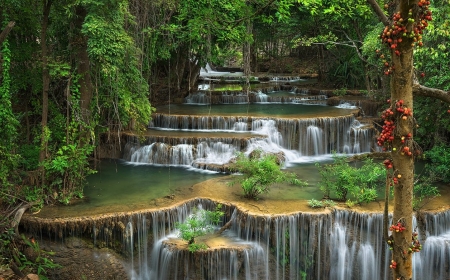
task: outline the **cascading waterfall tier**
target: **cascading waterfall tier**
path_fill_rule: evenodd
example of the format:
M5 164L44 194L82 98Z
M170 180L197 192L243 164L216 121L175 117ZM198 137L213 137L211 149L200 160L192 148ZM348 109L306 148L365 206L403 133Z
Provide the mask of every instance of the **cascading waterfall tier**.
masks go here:
M279 103L283 104L286 103L305 104L326 105L327 100L327 96L322 94L318 95L309 95L307 90L296 92L298 89L294 89L288 96L272 96L270 89L264 89L257 92L250 92L248 95L240 91L214 92L209 92L201 91L194 94L189 94L185 99L185 104L196 104L200 105L211 104L235 104L258 103Z
M242 210L228 203L223 203L225 214L222 225L232 219L232 226L223 233L227 236L233 236L233 244L196 253L190 253L170 240L176 236L175 226L176 222L183 222L196 206L202 205L204 209L214 210L217 203L206 199L196 199L168 208L135 213L106 215L90 217L82 223L82 219L40 219L34 216L25 216L22 223L26 230L36 235L46 234L52 239L65 238L71 236L90 236L94 242L113 247L119 240L124 252L131 256L130 278L138 280L151 279L258 279L368 279L381 280L390 278L390 252L382 238L383 217L381 213L362 213L340 209L331 210L315 213L305 213L301 212L282 215L261 215ZM421 215L422 223L417 223L418 231L423 233L423 251L414 254L414 279L432 279L445 280L450 277L450 210L437 213L426 213Z
M283 153L288 162L294 162L302 157L327 155L333 152L352 154L369 152L376 149L374 142L375 130L371 127L363 126L352 115L337 117L305 118L268 118L237 116L197 116L155 114L152 120L151 128L173 131L202 131L229 132L231 137L218 137L210 136L192 137L148 136L142 144L137 137L128 140L124 150L124 159L132 162L141 163L171 165L186 165L198 168L222 171L227 169L219 166L228 164L238 151L248 153L258 148L271 153ZM254 133L254 137L241 137L237 135L244 132Z

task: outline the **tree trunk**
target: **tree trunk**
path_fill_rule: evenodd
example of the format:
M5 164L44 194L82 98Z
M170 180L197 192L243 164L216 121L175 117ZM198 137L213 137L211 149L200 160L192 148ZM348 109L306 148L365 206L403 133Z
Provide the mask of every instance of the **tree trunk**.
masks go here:
M47 45L46 41L50 10L52 2L51 0L43 0L43 14L40 40L42 60L42 79L43 83L42 98L42 110L41 129L42 127L41 136L41 145L39 157L39 162L42 163L46 159L47 155L48 137L47 133L48 111L48 95L50 84L50 75L48 67L48 52ZM42 175L41 179L42 184L46 183L45 182L45 175L43 166L40 166Z
M90 73L90 62L88 52L87 37L82 34L81 31L82 25L86 16L86 11L82 6L77 6L76 11L76 15L75 26L77 34L74 41L75 47L75 58L77 62L77 72L79 76L80 94L80 106L81 110L82 118L85 123L89 123L91 115L91 107L90 109L93 93L93 87L91 78ZM83 139L82 142L86 142L86 139Z
M418 86L413 87L414 82L413 63L413 50L416 43L420 44L422 30L427 26L424 22L428 13L428 7L424 7L424 2L419 6L419 1L397 0L386 4L389 11L393 13L389 19L375 0L367 0L380 21L384 23L385 27L381 37L382 41L390 49L391 62L386 69L385 74L392 75L390 87L391 93L390 108L383 112L383 116L386 121L383 131L378 140L380 145L384 145L391 153L393 171L391 175L392 181L387 184L394 188L394 200L393 219L391 225L391 236L386 240L392 249L391 267L393 271L393 279L407 280L412 279L413 268L412 263L412 254L420 244L415 242L416 234L413 235L413 226L412 222L413 212L414 157L416 153L420 153L420 149L414 141L413 136L416 125L412 112L413 104L413 89L418 92ZM442 92L429 92L430 95L438 95L444 99L448 93ZM387 166L389 170L392 164L388 161Z
M7 25L2 31L0 34L0 44L1 46L3 42L7 37L7 36L12 29L14 27L15 23L14 21L10 21Z
M393 224L401 223L406 228L402 232L392 232L394 242L393 255L393 259L397 264L397 269L394 269L394 279L412 279L412 255L408 252L411 242L413 227L412 223L413 209L412 205L414 176L414 155L409 156L403 152L404 147L414 148L411 144L413 140L402 140L402 138L411 133L411 138L414 127L414 120L412 116L408 116L406 120L399 114L396 121L396 127L397 131L393 145L396 150L391 152L391 156L393 160L394 172L394 177L398 178L398 184L394 184L394 199ZM412 63L413 49L410 47L403 50L400 57L393 55L393 62L395 68L391 82L391 102L395 108L396 101L403 100L403 107L409 108L413 108L412 83L413 67Z
M189 81L188 90L189 88L189 93L197 92L195 91L197 90L196 83L201 69L201 65L198 64L200 63L194 63L190 61L188 62L190 66L189 75L190 75L188 79Z
M395 264L393 268L393 273L394 279L412 279L412 255L409 251L411 244L413 229L412 219L413 213L413 209L414 157L413 132L416 125L413 116L404 111L399 111L398 108L407 109L413 109L413 50L414 46L412 38L402 36L403 40L397 44L396 49L390 45L392 74L391 83L391 108L394 112L395 129L393 134L395 138L392 145L391 155L393 162L393 175L396 181L393 185L394 193L393 225L400 223L403 228L398 231L394 230L392 232L393 243L392 260ZM397 10L403 18L407 19L409 11L418 5L412 1L406 0L398 0ZM409 22L406 27L409 32L414 27ZM404 150L406 146L413 153L409 154Z

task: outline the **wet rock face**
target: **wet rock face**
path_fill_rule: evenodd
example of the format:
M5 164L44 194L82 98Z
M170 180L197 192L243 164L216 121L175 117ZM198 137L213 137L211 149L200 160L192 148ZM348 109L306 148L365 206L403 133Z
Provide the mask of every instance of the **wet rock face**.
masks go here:
M67 238L64 242L58 241L56 242L45 240L40 241L40 246L43 250L56 252L52 258L55 263L63 267L49 271L48 278L51 279L79 280L86 279L128 279L127 268L124 267L124 262L121 256L110 249L104 248L100 249L96 248L90 243L78 238Z

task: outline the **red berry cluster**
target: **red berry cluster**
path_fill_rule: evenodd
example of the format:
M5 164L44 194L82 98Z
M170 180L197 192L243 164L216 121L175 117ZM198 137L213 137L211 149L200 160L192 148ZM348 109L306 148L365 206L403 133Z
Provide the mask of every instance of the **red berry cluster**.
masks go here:
M385 69L384 72L385 75L387 75L391 74L394 69L392 66L391 68L389 63L386 59L385 56L381 51L377 49L376 52L380 59L382 59L383 64Z
M402 119L405 120L406 120L408 116L412 116L413 114L413 112L411 108L406 108L408 107L404 106L404 101L402 100L400 100L395 103L396 109L396 111L402 114Z
M401 143L404 144L406 140L408 140L412 138L412 133L410 133L406 134L407 135L401 137Z
M398 179L399 178L395 177L393 179L394 184L398 184Z
M404 146L402 150L402 155L406 155L411 156L412 154L412 152L411 152L409 147L408 146Z
M391 262L390 268L395 269L396 269L397 265L397 264L393 259Z
M395 128L395 124L393 120L391 120L394 113L390 108L387 108L382 114L382 119L384 119L384 124L382 128L382 131L380 135L377 140L377 142L378 146L382 146L387 142L392 143L394 139L394 134L393 132Z
M416 41L420 47L423 46L422 37L423 31L428 25L428 21L432 21L432 14L429 9L430 1L426 0L420 0L418 4L418 16L417 21L413 16L413 11L411 8L408 12L407 19L406 21L399 12L393 14L392 19L392 25L385 27L380 37L382 41L395 55L400 56L401 54L400 50L397 48L399 43L400 43L405 39L412 39L411 45L415 46ZM387 75L391 74L394 70L394 66L389 64L384 58L384 54L380 54L380 50L375 51L378 53L385 67L384 74ZM389 5L385 4L385 8L388 9Z
M391 26L386 26L381 36L382 42L387 45L390 49L392 49L397 56L400 56L400 52L397 48L398 43L401 43L403 39L402 38L402 34L407 34L407 30L406 23L402 17L401 16L399 12L398 12L393 15L393 25ZM411 15L412 17L412 12Z
M383 164L384 164L386 169L390 169L393 168L393 162L389 159L385 159L387 160L384 160Z
M395 232L393 231L397 232L401 232L407 229L406 228L406 227L403 226L401 222L397 222L397 224L393 225L390 226L390 231Z
M412 237L412 243L409 248L409 253L420 252L422 248L422 246L418 238L418 234L417 232L413 232Z

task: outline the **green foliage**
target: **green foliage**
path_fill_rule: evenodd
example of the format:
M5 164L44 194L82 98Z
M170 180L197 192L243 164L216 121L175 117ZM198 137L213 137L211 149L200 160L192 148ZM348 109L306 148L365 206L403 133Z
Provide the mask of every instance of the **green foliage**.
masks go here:
M20 168L25 171L34 170L38 168L39 148L38 146L31 144L24 144L19 147L18 152L20 155L19 168Z
M2 77L0 87L0 128L2 135L0 138L0 184L4 185L8 184L8 180L11 176L11 172L15 169L18 163L18 158L13 151L17 134L16 129L18 125L18 122L12 111L11 96L11 79L10 74L11 54L8 41L6 39L3 43L1 51L2 53Z
M328 207L332 208L336 206L336 203L332 200L327 200L321 201L314 199L310 199L312 200L308 200L308 206L312 208L319 208Z
M47 173L50 183L51 194L56 192L59 201L64 204L68 204L71 198L82 191L85 184L86 176L95 172L89 166L88 158L94 147L90 145L67 144L60 147L56 153L55 157L43 163Z
M23 197L25 201L32 203L35 203L31 209L32 211L36 211L42 208L43 206L43 202L42 197L43 199L44 192L42 188L37 186L24 186L21 190L21 194L17 194L19 198L20 197Z
M310 199L312 200L308 200L308 203L307 201L309 207L314 208L323 208L324 206L323 202L315 199Z
M31 269L34 273L35 272L39 275L39 279L45 280L49 278L46 277L50 269L60 268L61 266L57 264L56 265L50 257L56 253L53 252L45 251L40 248L39 244L36 240L32 239L30 240L26 238L26 237L22 235L22 239L27 246L31 248L36 255L36 258L33 260L28 260L26 256L22 253L18 252L14 256L15 261L17 262L20 270L27 270Z
M0 220L0 267L3 265L8 265L14 262L24 274L31 273L36 273L39 275L39 279L48 279L46 275L48 274L50 269L62 267L53 262L51 257L55 253L42 250L37 242L34 238L28 239L22 235L20 238L16 238L14 229L10 227L11 220L7 218L3 217ZM19 244L24 242L23 246L31 248L35 257L31 260L26 257L19 249Z
M350 51L341 51L336 55L339 57L336 61L332 66L329 73L328 78L330 83L334 84L335 88L336 87L361 88L363 85L361 77L364 76L364 69L362 63L354 52Z
M450 36L449 28L450 24L450 19L448 16L450 13L450 7L448 1L433 1L432 6L433 20L424 31L423 38L424 45L420 48L416 48L414 52L414 58L415 68L419 71L425 73L425 77L419 81L426 86L442 89L447 91L450 90L450 74L447 70L450 62L449 46Z
M333 91L333 94L337 96L345 96L347 92L347 89L345 88L339 88L341 89L337 89Z
M425 158L427 161L426 166L426 170L432 171L432 177L436 179L447 183L450 182L450 147L443 143L439 143L430 150L425 152Z
M11 262L12 258L12 250L14 243L14 234L15 236L14 228L10 228L10 221L4 217L1 217L0 220L0 265L3 264L8 264Z
M435 99L431 98L417 97L414 101L414 114L417 121L420 124L414 136L416 140L424 150L432 149L435 144L439 145L440 142L449 142L450 120L448 111L450 105Z
M319 186L325 197L329 197L334 194L338 200L344 201L350 198L358 203L374 201L377 197L377 189L383 186L386 174L385 169L381 163L375 163L370 159L366 159L361 167L352 166L347 162L346 157L337 155L333 155L334 163L332 164L321 165L316 162L321 179Z
M230 171L242 173L244 177L236 177L233 185L236 181L240 183L244 192L245 198L258 199L259 195L263 193L268 193L271 185L275 183L288 182L298 185L306 186L306 183L297 179L296 174L282 171L278 163L275 155L263 155L261 150L256 150L250 158L242 153L237 154L237 158L230 168Z
M225 212L221 211L222 205L219 203L214 211L212 211L195 208L193 213L187 218L185 222L181 223L176 223L175 227L179 230L179 237L180 237L188 242L189 251L193 252L207 248L205 244L199 244L195 243L195 238L210 233L214 231L214 227L218 225Z
M426 202L435 197L440 196L440 194L439 189L433 183L437 180L436 179L433 174L430 174L430 175L421 180L419 180L414 184L413 193L413 208L414 210L418 210L426 204Z
M323 201L324 208L325 207L329 207L331 208L336 206L336 203L332 200L327 200Z
M347 207L351 208L355 206L355 202L349 199L346 201L346 203Z
M188 245L188 250L192 253L194 253L201 250L205 250L209 247L206 244L202 243L193 243Z

